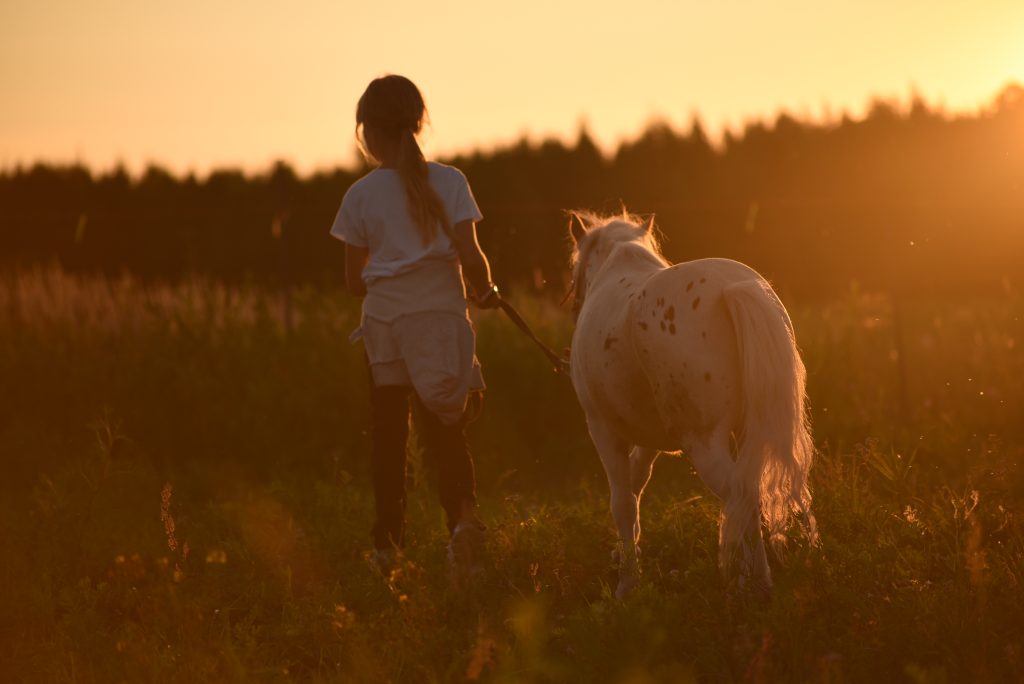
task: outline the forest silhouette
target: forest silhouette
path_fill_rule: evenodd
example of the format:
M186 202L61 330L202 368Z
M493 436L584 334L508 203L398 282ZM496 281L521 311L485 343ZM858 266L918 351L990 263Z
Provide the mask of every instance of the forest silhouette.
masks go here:
M752 122L714 146L696 118L687 132L657 122L606 158L583 129L572 146L555 141L520 144L448 159L466 173L485 216L479 232L500 284L560 295L566 290L566 209L582 208L655 214L669 259L676 261L712 256L735 258L753 265L789 296L835 295L852 285L910 296L983 293L1019 286L1024 274L1024 87L1011 83L978 113L951 115L913 96L908 103L875 100L864 117L816 123L781 114L771 122ZM233 169L179 178L154 165L134 179L122 167L99 175L80 165L15 167L0 174L0 267L7 269L54 263L73 272L129 273L145 280L176 280L193 272L229 282L332 286L342 280L343 249L327 233L346 188L368 169L341 169L300 177L286 164L278 162L267 173L248 175Z

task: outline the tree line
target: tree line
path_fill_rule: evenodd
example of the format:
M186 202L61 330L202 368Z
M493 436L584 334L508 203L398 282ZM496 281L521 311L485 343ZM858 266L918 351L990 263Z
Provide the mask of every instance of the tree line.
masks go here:
M857 283L865 289L925 295L1019 287L1024 270L1024 87L1010 84L979 112L952 116L913 97L907 104L876 100L864 117L812 123L783 113L772 121L756 121L712 144L698 120L682 131L658 122L605 157L584 129L573 144L527 142L447 159L466 173L486 219L478 229L499 283L560 294L566 286L568 248L565 209L582 208L655 214L667 255L673 262L713 255L738 259L753 265L784 291L804 295L833 294ZM66 269L172 280L194 272L229 281L330 285L341 281L342 246L327 235L343 193L366 169L340 169L299 177L287 164L277 163L268 172L248 175L236 170L216 170L204 178L175 176L154 165L135 178L122 169L96 175L82 165L19 167L0 173L0 268L57 262Z

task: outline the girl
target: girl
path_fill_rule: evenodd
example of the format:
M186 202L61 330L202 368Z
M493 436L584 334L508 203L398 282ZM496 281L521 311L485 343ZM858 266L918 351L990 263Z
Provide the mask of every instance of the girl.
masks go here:
M457 571L478 567L484 532L476 513L474 469L464 434L468 394L485 388L475 353L475 335L469 318L463 277L469 282L477 305L487 309L498 305L497 289L491 281L489 264L477 241L475 223L482 218L465 177L457 168L426 161L416 140L427 114L419 89L407 78L391 74L372 81L359 100L356 112L356 134L365 155L380 165L351 186L344 198L330 233L345 242L347 287L354 295L363 297L362 322L351 338L363 340L370 369L372 469L377 516L373 527L374 560L386 570L404 544L406 447L411 400L426 458L438 465L440 497L450 534L449 561Z

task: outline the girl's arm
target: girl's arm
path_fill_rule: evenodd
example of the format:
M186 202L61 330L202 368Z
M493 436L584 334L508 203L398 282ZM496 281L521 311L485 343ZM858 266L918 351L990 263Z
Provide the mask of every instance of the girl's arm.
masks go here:
M491 275L488 260L478 244L474 221L463 221L453 225L454 242L466 280L468 281L475 295L480 296L487 295L492 287ZM488 297L481 301L476 302L483 307L488 308L498 305L495 297Z
M358 297L362 297L366 295L366 286L362 279L361 275L368 261L368 248L364 247L354 246L345 242L345 280L347 288L352 295Z

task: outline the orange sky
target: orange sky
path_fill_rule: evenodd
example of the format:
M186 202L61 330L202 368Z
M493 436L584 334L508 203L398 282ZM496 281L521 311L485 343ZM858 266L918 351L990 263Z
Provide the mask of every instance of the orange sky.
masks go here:
M698 112L711 133L784 110L820 119L826 111L861 113L871 95L895 96L905 101L912 86L928 100L954 110L974 110L1010 80L1024 81L1024 0L842 0L722 0L718 2L591 1L455 2L365 2L310 0L298 3L227 0L181 0L171 3L112 0L3 0L0 13L0 169L36 160L81 161L105 169L119 160L136 171L152 160L179 172L231 165L256 170L281 157L303 171L352 162L354 104L369 79L386 72L403 73L421 85L434 121L425 141L429 152L443 154L517 140L524 134L572 139L583 120L604 148L637 134L654 117L683 127Z

